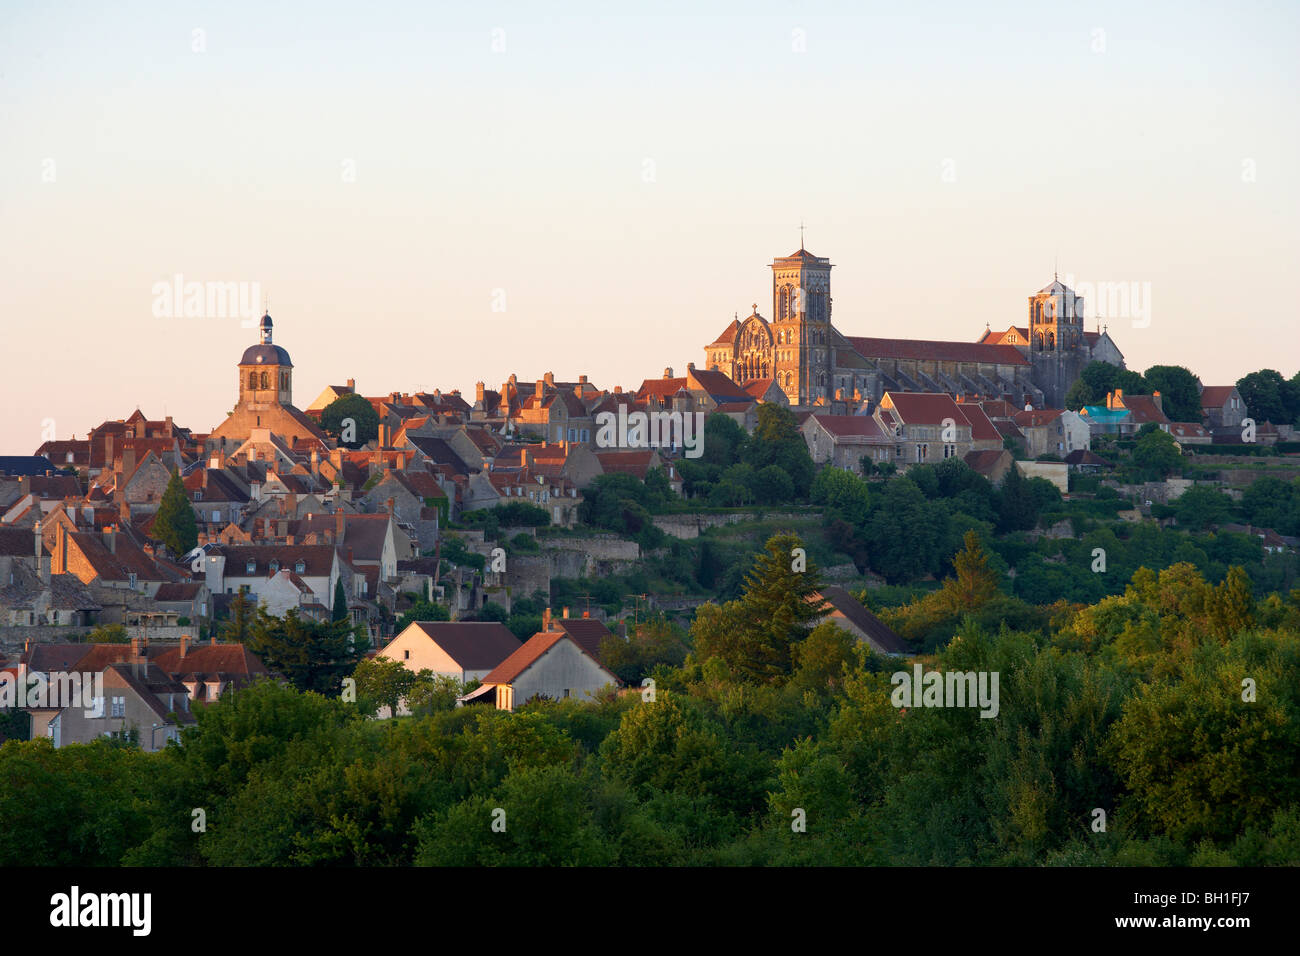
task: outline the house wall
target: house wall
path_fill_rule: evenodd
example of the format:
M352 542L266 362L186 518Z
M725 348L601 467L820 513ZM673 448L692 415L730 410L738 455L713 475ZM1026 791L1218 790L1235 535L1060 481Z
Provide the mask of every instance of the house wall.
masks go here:
M110 732L122 732L134 726L139 731L139 745L143 751L152 752L164 748L168 740L178 737L179 730L175 725L167 724L153 732L154 723L163 724L163 720L113 669L104 671L104 700L102 717L87 717L83 708L77 707L66 708L59 713L56 723L56 746L62 747L72 743L88 743ZM113 697L124 697L125 717L111 717ZM175 694L173 704L177 712L188 711L188 697L184 694ZM168 707L165 698L162 706Z
M591 658L566 638L558 642L513 681L515 706L520 706L534 696L541 695L554 699L563 699L566 688L570 697L589 699L604 686L613 682L612 677Z
M378 657L397 661L415 673L427 669L440 676L450 676L466 682L473 677L485 677L486 671L467 672L439 646L415 625L410 625L379 652Z
M1065 463L1045 462L1016 462L1016 466L1025 478L1039 477L1050 481L1064 494L1068 493L1068 467Z

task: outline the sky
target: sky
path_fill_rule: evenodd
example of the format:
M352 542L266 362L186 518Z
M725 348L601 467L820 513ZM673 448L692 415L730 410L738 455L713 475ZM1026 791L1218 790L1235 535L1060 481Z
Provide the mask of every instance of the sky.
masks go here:
M269 304L277 343L293 356L295 405L306 407L325 386L354 378L362 394L497 387L512 374L629 387L695 361L736 314L771 313L770 260L805 247L832 260L833 322L846 335L966 340L1025 321L1027 297L1059 273L1097 307L1130 368L1181 363L1212 385L1270 366L1289 377L1300 368L1300 331L1292 280L1300 263L1299 3L812 3L487 3L44 2L4 0L0 4L0 336L0 454L30 454L46 438L84 437L92 426L141 411L206 433L237 399L237 359L257 334L236 304L189 315L160 291L175 282L236 286L253 305Z

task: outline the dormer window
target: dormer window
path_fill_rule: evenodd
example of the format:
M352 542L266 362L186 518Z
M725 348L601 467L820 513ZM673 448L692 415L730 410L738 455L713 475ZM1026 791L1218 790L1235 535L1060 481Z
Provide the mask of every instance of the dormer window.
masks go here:
M301 574L305 572L306 568L305 561L299 560L295 565L295 573Z
M193 501L201 501L203 496L201 490L195 490L193 493Z
M256 563L253 559L246 562L246 573L251 575L255 573L256 569Z
M269 562L269 570L273 573L278 572L279 568L279 563L276 559Z

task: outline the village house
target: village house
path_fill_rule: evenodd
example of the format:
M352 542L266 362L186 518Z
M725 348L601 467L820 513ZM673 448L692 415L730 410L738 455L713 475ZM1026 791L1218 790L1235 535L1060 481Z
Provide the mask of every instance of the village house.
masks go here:
M521 647L521 643L503 624L496 622L456 622L415 622L398 634L379 652L378 657L399 662L415 673L428 669L435 675L451 677L464 683L483 678Z
M562 629L539 632L484 677L481 686L460 699L464 704L483 703L494 705L497 709L510 711L534 698L558 700L571 698L590 699L606 686L618 686L619 680L576 640Z
M1013 420L1024 440L1028 457L1035 458L1045 455L1052 455L1062 459L1077 449L1089 450L1091 443L1091 432L1088 422L1075 411L1063 409L1027 409L1016 413Z
M861 474L863 458L869 459L873 465L892 461L895 456L895 436L886 433L874 417L862 415L831 415L818 412L808 415L804 420L801 429L813 461L819 464L825 463Z

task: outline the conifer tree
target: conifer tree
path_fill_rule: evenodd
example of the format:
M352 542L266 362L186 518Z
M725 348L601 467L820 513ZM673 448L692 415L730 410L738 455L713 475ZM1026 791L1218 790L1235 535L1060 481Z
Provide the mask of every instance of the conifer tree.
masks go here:
M167 546L174 556L181 556L196 546L198 535L195 515L182 481L178 473L174 470L162 497L154 519L153 536Z

